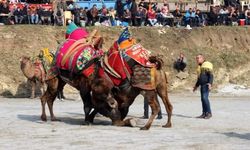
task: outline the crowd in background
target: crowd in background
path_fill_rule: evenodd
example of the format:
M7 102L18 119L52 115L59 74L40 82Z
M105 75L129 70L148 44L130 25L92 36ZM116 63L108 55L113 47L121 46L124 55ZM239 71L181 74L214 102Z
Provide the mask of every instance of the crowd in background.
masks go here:
M180 9L180 5L176 3L176 9L170 12L168 1L164 0L161 6L157 3L151 0L142 0L138 3L134 0L127 0L124 2L120 0L116 1L115 7L107 8L104 4L100 10L94 4L92 8L81 8L72 1L66 4L65 0L59 0L56 6L49 9L44 8L38 5L38 7L30 6L27 3L21 8L15 5L15 1L5 1L0 2L0 23L7 24L36 24L57 25L61 25L65 24L64 19L64 11L71 11L74 22L79 26L92 26L94 25L117 26L121 25L126 26L165 26L170 27L191 26L189 27L212 25L238 25L238 24L242 18L245 24L250 25L250 9L245 6L243 11L238 3L226 3L226 0L224 6L219 6L211 7L210 12L202 12L201 10L194 8L190 8L184 11ZM10 3L14 3L12 11L10 10L9 5Z

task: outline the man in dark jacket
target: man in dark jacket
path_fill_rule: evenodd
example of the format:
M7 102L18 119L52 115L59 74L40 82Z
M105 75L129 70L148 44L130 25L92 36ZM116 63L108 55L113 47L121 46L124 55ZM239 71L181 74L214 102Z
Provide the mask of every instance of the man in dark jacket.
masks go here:
M198 76L197 81L193 89L194 92L200 85L201 98L202 106L202 114L198 117L196 118L201 118L208 119L212 117L212 116L209 99L208 98L210 89L211 90L213 82L213 66L210 62L206 61L205 60L204 56L201 54L200 54L196 56L196 61L198 65L198 69L197 70Z

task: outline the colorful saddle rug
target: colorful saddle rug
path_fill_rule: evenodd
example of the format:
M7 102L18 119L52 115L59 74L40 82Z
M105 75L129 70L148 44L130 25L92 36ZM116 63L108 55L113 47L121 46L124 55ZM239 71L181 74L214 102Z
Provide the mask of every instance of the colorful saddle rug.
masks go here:
M139 44L135 44L127 48L122 50L123 51L126 53L122 55L125 57L127 57L127 56L131 58L135 61L141 65L145 67L153 67L156 65L152 63L151 64L149 60L148 60L150 55L150 51L149 51L143 47ZM117 42L114 42L114 43L111 47L108 52L110 56L112 53L116 53L114 52L119 51L119 46Z
M156 88L155 81L156 69L155 67L149 68L139 65L135 65L133 68L133 74L131 78L131 80L132 86L140 88L146 90L152 90Z
M113 76L110 74L108 74L108 76L112 81L114 84L114 85L118 86L122 81L132 74L132 72L129 66L125 60L124 62L124 60L121 56L119 51L115 51L117 52L114 52L110 55L108 57L108 62L110 67L113 68L114 71L116 71L116 73L120 75L121 78L117 78ZM106 78L108 77L105 75L103 74L105 74L103 70L100 70L99 73L100 76Z
M143 47L139 44L136 44L125 50L125 53L131 58L141 65L145 67L153 67L156 65L151 63L150 62L148 59L150 55L150 51L149 51Z

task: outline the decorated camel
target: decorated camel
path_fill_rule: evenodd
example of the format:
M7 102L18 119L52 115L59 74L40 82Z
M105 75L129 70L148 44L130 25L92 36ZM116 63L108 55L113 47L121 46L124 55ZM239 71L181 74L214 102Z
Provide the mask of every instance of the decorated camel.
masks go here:
M32 88L31 89L31 94L30 98L35 98L35 94L36 84L39 83L42 90L41 90L43 95L44 92L46 87L45 82L45 72L40 59L38 58L37 58L33 61L29 58L31 57L22 56L20 61L21 65L21 69L24 75L28 80L31 84Z
M121 118L122 120L127 116L130 106L141 91L145 91L145 98L147 99L152 110L152 113L148 121L145 126L140 129L145 130L149 129L155 117L158 113L160 109L156 99L157 94L161 97L167 113L168 117L167 123L162 127L171 127L172 125L171 121L172 111L173 108L168 97L167 82L167 77L165 73L162 69L163 64L163 60L158 56L150 56L150 52L148 51L139 44L136 43L135 39L131 38L127 27L120 36L118 40L112 45L108 52L108 63L119 76L119 77L103 72L101 74L102 77L113 83L113 91L114 97L118 103L119 110L121 114ZM91 114L92 118L95 115L96 111ZM89 119L93 121L93 118Z
M131 44L126 49L133 46L133 49L139 50L138 56L143 58L138 59L136 58L130 59L124 58L121 52L122 49L121 42L115 42L117 47L109 50L109 56L103 55L100 49L102 45L102 37L98 36L97 31L88 34L84 29L80 28L70 34L68 39L59 48L56 57L56 64L50 69L55 71L48 80L48 88L44 95L41 97L42 109L41 119L45 121L47 120L45 112L45 104L48 104L52 121L58 120L53 113L53 103L55 99L57 91L62 89L65 84L69 84L79 90L84 104L85 122L93 122L94 117L97 112L111 118L113 124L120 126L133 126L134 122L130 119L123 120L127 115L130 106L133 102L135 98L142 90L146 90L146 97L148 100L153 112L147 124L141 129L149 129L152 122L159 110L159 106L155 98L156 98L157 93L161 96L167 112L168 112L168 123L163 127L171 127L172 106L168 98L167 91L167 78L161 67L162 61L157 57L149 57L146 50L142 46L135 43L132 40L124 38L123 43ZM146 79L134 74L138 68L144 70L144 73L147 77L146 83L141 82ZM96 85L94 80L99 80L101 84ZM130 54L133 51L126 51ZM116 100L112 96L114 93ZM92 108L94 111L90 113ZM92 90L92 97L90 93Z

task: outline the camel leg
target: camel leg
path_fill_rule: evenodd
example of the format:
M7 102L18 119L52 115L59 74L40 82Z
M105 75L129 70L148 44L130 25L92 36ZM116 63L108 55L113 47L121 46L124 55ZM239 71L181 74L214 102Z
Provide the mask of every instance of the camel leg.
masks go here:
M89 122L92 123L93 123L95 117L98 112L98 111L94 109L89 116Z
M143 130L148 130L150 127L157 114L159 113L160 109L160 107L157 101L156 96L157 96L155 92L156 91L146 91L145 95L145 99L147 99L152 111L152 112L148 121L145 126L140 129Z
M163 86L161 86L157 87L157 92L161 98L164 104L166 111L168 115L168 119L166 125L162 126L165 127L171 127L172 125L171 120L173 107L172 104L171 104L168 96L167 85Z
M65 83L60 77L59 79L59 83L57 93L57 97L59 100L63 100L65 98L63 94L63 90L65 85L66 85L66 81Z
M53 105L56 98L57 94L55 91L53 94L52 92L48 101L47 100L47 105L48 105L51 118L51 121L60 121L60 119L57 119L54 114L53 111Z
M35 98L35 93L36 85L36 81L34 80L29 80L31 84L31 94L30 98L33 99Z
M85 91L85 92L80 93L84 106L83 108L85 116L85 124L87 124L87 125L91 123L90 114L91 111L93 107L92 108L91 97L90 92Z
M41 90L43 96L44 94L46 89L46 85L45 82L41 82L40 85L41 83Z
M53 111L53 105L58 93L58 91L59 91L67 84L60 78L54 78L57 79L53 81L51 86L50 95L51 93L50 98L47 102L49 108L51 119L51 121L60 121L60 119L57 119L54 114Z
M48 101L48 105L50 110L50 115L51 113L54 117L53 110L53 101L54 101L53 97L54 93L56 93L57 88L58 84L58 80L59 79L55 78L48 81L48 87L44 94L43 94L41 98L42 112L41 118L43 121L47 121L46 113L45 110L45 106ZM52 106L51 104L52 101Z

